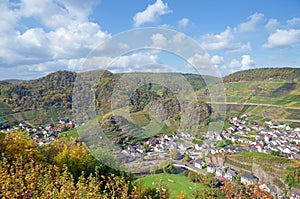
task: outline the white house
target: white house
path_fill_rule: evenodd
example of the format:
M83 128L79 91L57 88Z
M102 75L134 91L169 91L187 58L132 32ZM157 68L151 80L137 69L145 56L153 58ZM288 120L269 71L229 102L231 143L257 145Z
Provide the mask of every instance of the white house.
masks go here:
M216 170L216 176L219 177L224 177L225 173L225 169L221 167L217 167Z
M216 170L214 165L210 164L207 166L207 172L210 173L215 173L215 169Z
M196 168L202 169L205 164L201 159L196 159L194 162Z
M201 150L202 149L201 145L197 144L195 144L195 150Z
M265 192L270 192L270 188L265 184L261 184L260 186L259 184L259 189Z
M247 185L252 185L257 183L258 182L258 178L255 176L251 174L247 173L246 173L242 175L241 178L241 183Z
M224 176L224 178L230 181L233 181L234 178L236 178L236 172L234 170L228 169Z

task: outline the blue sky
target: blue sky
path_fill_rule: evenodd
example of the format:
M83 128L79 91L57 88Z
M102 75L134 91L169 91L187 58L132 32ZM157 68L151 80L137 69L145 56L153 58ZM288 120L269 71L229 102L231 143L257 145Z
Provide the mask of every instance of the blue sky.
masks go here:
M222 76L240 70L261 67L300 67L300 1L296 0L238 0L192 0L188 1L156 0L84 0L16 0L12 1L0 0L0 79L16 78L21 79L33 79L58 70L64 70L81 71L95 69L109 69L114 72L142 71L163 72L171 71L188 72L198 72L202 70L193 70L189 65L201 68L204 71L215 70ZM137 38L125 31L138 28L142 29L147 27L157 27L157 31L143 37L145 47L154 46L156 50L133 50ZM202 50L189 52L190 57L180 57L180 47L189 46L192 41L198 43ZM95 57L95 49L101 49L103 53L99 57ZM117 45L108 45L102 46L106 40ZM169 35L168 31L164 32L161 28L173 31L174 35ZM174 46L174 42L178 40L186 42ZM166 53L165 49L172 49L174 53ZM117 54L119 50L126 53L121 56ZM123 38L118 35L126 34ZM156 63L157 67L150 68ZM122 39L116 42L117 38Z

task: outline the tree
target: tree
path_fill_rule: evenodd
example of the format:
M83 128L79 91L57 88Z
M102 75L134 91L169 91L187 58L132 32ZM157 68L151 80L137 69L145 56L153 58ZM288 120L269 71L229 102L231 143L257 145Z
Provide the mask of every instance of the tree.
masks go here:
M186 154L183 160L185 162L189 162L190 161L190 157L189 154Z
M43 158L37 147L38 147L36 143L28 136L27 136L25 132L19 131L15 131L13 132L8 132L7 134L0 136L0 149L1 153L3 153L8 162L12 162L18 160L18 159L22 159L22 161L29 162L32 160L38 161L42 161Z
M173 149L170 149L169 154L172 159L174 159L178 156L178 152L175 148L171 148Z

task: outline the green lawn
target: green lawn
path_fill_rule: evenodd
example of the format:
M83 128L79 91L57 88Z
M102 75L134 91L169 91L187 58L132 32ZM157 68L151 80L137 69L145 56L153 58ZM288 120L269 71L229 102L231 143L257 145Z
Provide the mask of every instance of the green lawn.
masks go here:
M192 194L195 189L198 188L196 189L202 188L202 185L198 183L194 183L187 177L181 174L155 174L138 179L137 182L142 182L145 187L148 187L155 188L160 184L162 184L168 186L170 191L170 198L176 198L177 195L181 195L179 194L184 191L186 194L186 198L193 198Z
M73 138L77 138L79 136L76 128L74 129L72 129L68 131L61 133L61 135L67 137L68 139Z

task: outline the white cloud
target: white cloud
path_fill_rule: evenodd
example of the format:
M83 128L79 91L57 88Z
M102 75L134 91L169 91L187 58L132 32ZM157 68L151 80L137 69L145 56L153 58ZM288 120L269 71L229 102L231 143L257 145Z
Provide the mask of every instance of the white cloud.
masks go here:
M90 0L82 2L78 0L74 1L66 0L57 1L49 0L42 1L36 0L24 0L12 7L12 3L7 1L0 2L1 11L0 16L7 20L0 20L0 35L2 39L0 41L0 62L1 66L11 66L19 64L36 64L46 62L57 59L67 59L78 58L86 56L88 52L97 46L97 45L110 37L109 33L103 31L98 24L88 21L88 17L94 4L94 0ZM36 22L40 23L40 27L32 28L23 27L24 31L19 31L17 25L23 18L28 18ZM119 48L127 47L123 45Z
M207 53L203 54L200 54L196 53L195 55L191 57L187 60L188 62L189 63L198 68L206 69L210 69L214 67L216 67L220 65L224 64L224 62L223 57L221 57L217 55L211 56Z
M287 23L288 27L292 27L299 26L300 24L300 18L298 17L294 17L294 18L287 20Z
M268 31L272 31L276 29L280 24L277 19L269 19L266 25L264 26L266 30L267 29Z
M154 46L158 48L163 48L167 46L168 45L168 41L166 37L162 34L160 33L156 33L158 34L153 34L151 38L152 40L153 46Z
M202 48L185 35L181 33L178 32L178 33L170 35L171 34L158 33L151 35L152 43L150 46L146 46L148 47L160 50L166 50L173 53L183 56L187 55L188 58L190 55L203 50Z
M102 31L98 24L90 22L84 22L82 23L73 23L66 27L62 27L53 31L48 33L47 35L51 41L52 49L54 49L53 56L56 58L71 56L71 57L75 55L78 56L78 53L87 52L91 50L97 46L101 42L111 37L108 33Z
M154 65L158 63L159 56L154 53L148 52L137 52L129 55L126 55L115 58L113 57L98 57L100 56L89 57L86 59L77 59L65 60L64 62L68 67L69 70L78 71L83 71L101 69L106 69L115 72L137 71L141 71L144 66L147 65ZM151 70L151 68L150 68L146 70ZM158 68L155 69L158 70Z
M0 16L0 36L6 36L3 34L7 34L13 32L15 26L17 22L17 14L13 11L8 8L8 2L6 1L0 1L0 11L1 9ZM3 39L3 38L4 37L0 38Z
M189 22L189 19L187 18L182 18L182 19L178 21L178 26L181 30L182 29L188 26Z
M20 8L17 12L20 17L35 17L40 19L43 25L52 28L56 28L64 26L67 26L70 22L75 21L80 22L84 22L88 21L88 17L91 13L92 7L95 3L95 0L87 0L83 2L78 0L59 0L61 1L46 0L42 1L38 0L21 0Z
M162 0L155 0L157 1L153 4L147 6L146 10L136 13L136 14L133 18L134 22L134 26L137 27L141 26L142 24L150 22L154 22L158 20L161 15L164 15L172 12L173 11L168 8L168 4L163 2Z
M233 39L234 41L234 37L233 35L230 27L227 27L227 29L219 34L207 34L202 36L202 41L201 45L202 45L204 49L211 50L225 50L229 52L241 52L251 50L251 46L249 42L247 44L239 43L232 43Z
M156 64L158 61L158 56L154 54L150 53L145 53L137 52L139 53L134 53L130 55L126 56L122 56L115 60L114 61L111 65L110 67L114 68L118 68L122 69L126 68L128 71L128 68L138 68L146 64Z
M264 16L262 13L254 13L254 14L250 16L248 21L240 24L234 29L236 32L247 32L254 31L256 30L256 26L263 20Z
M231 61L228 67L224 67L225 70L231 70L226 72L229 73L241 70L246 70L250 68L255 66L255 64L254 60L251 59L250 55L242 55L241 57L241 61L239 61L235 59L231 60Z
M220 76L220 74L219 70L223 67L224 63L224 58L221 56L216 55L212 56L207 53L203 54L196 53L195 55L191 57L187 60L189 64L186 66L189 68L193 67L195 69L201 74L217 76Z
M250 55L243 55L242 57L241 64L242 68L247 68L247 69L254 66L255 65L254 62L255 61L250 58Z
M111 57L91 57L85 58L63 59L57 59L43 62L35 64L25 64L14 67L1 68L0 79L15 78L13 77L17 76L23 79L34 79L59 70L82 71L105 69L109 70L113 72L131 72L135 71L137 72L141 71L146 72L169 72L173 70L170 67L166 65L159 64L159 57L157 54L149 52L137 52L125 56L121 56L117 58Z
M300 29L291 29L287 30L277 29L274 33L270 34L268 38L268 42L262 46L265 48L288 48L293 46L294 44L299 42L300 40Z

